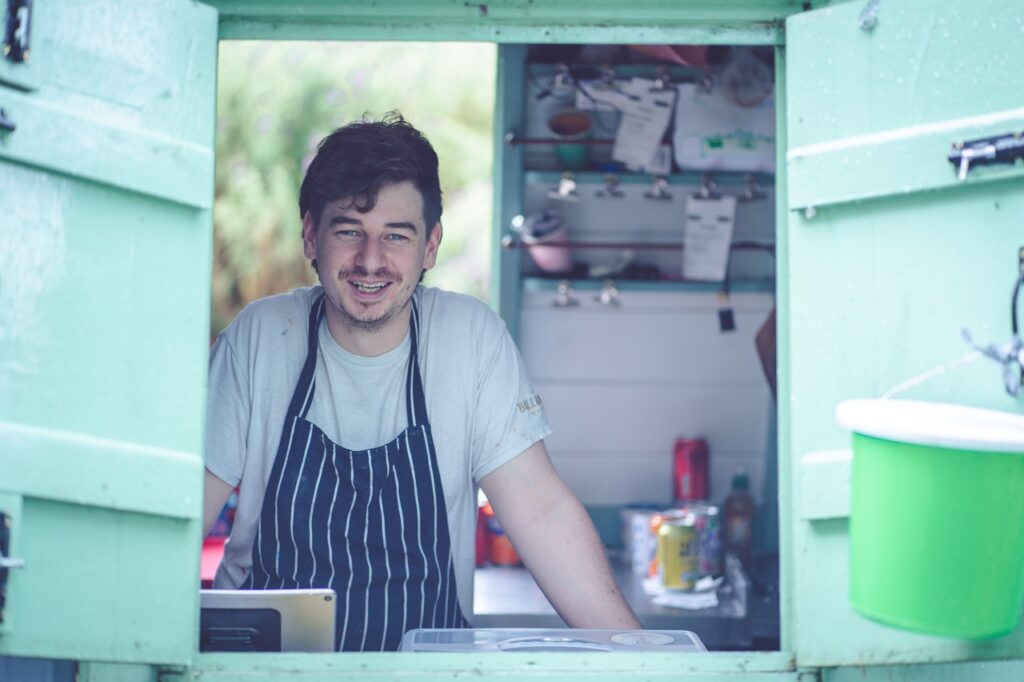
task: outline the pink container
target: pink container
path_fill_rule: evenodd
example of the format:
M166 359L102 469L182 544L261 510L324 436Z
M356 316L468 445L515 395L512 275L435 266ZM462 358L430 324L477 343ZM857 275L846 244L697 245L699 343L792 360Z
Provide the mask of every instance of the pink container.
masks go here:
M571 249L560 245L568 243L568 228L564 225L540 238L524 235L522 236L523 243L527 245L527 250L540 270L549 273L568 273L572 267Z

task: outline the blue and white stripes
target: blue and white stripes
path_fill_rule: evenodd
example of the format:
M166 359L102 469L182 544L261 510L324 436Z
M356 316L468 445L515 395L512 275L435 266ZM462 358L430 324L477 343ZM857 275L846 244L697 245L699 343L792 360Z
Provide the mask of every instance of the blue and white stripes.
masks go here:
M353 451L331 442L319 428L305 419L314 395L317 329L324 312L322 298L311 311L309 352L285 424L279 449L268 484L253 549L252 573L244 586L257 589L291 589L331 586L338 594L337 637L340 650L396 650L405 631L419 627L467 627L458 603L445 504L417 359L418 319L413 305L410 358L406 384L409 427L392 442L369 450Z

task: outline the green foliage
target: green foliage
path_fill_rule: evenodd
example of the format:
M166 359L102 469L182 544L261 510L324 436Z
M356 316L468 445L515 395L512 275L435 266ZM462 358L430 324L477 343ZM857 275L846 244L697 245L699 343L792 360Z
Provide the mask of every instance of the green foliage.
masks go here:
M395 108L428 136L438 152L445 211L442 220L444 236L437 267L427 275L427 283L486 298L490 267L488 251L491 215L492 119L494 98L496 49L487 44L372 43L222 42L220 52L216 162L215 233L211 332L216 335L246 303L263 296L316 282L316 277L302 253L297 198L303 172L319 140L335 128L364 115L376 117Z

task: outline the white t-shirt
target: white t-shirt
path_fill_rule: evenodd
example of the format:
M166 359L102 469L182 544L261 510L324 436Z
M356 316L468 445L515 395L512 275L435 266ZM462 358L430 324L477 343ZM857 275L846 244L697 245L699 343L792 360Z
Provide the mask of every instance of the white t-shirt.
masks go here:
M522 360L502 320L486 305L472 297L421 286L415 292L420 316L419 363L445 500L460 604L464 614L471 618L475 557L476 485L479 480L551 433L543 406L528 381ZM205 466L223 481L240 487L234 526L214 582L215 588L236 589L248 575L254 538L285 415L306 356L309 310L322 289L318 286L262 299L248 305L218 337L211 352ZM346 352L331 336L325 322L320 325L315 397L307 417L334 442L350 450L363 450L388 443L407 427L404 382L411 340L409 334L398 347L381 356L365 357Z

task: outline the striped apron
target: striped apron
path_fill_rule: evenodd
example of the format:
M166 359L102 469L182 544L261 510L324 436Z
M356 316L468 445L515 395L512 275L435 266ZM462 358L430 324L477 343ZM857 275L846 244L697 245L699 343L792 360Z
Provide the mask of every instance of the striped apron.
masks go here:
M469 627L458 603L446 510L418 364L418 316L415 301L411 317L411 346L406 379L407 428L392 442L368 450L352 451L330 441L320 429L305 418L314 397L319 327L324 316L325 301L321 294L310 312L307 356L286 417L278 450L270 475L253 548L252 571L242 588L267 589L333 588L337 592L336 649L347 651L397 650L404 633L411 629Z

